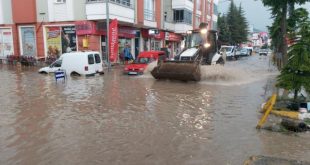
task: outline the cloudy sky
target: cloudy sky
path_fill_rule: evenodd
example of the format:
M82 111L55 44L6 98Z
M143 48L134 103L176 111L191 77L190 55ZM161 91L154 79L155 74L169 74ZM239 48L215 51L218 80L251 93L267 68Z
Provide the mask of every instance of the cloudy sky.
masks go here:
M267 7L264 7L261 1L262 0L256 0L258 1L252 0L233 0L238 7L240 3L245 11L245 14L249 24L254 26L254 28L259 29L265 31L268 29L265 27L271 25L272 21L270 17L271 17L270 12ZM220 0L219 3L219 12L222 13L226 13L230 3L226 0ZM310 13L310 3L305 4L307 5L303 5L303 7L308 9Z

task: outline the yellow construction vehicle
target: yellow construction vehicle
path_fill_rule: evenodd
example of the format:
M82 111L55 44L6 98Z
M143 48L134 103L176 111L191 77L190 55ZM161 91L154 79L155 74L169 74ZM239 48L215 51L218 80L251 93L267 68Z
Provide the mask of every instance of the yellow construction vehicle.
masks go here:
M166 79L186 81L201 81L201 76L200 65L207 65L224 64L224 61L222 57L218 52L217 37L218 39L217 32L213 30L207 30L207 23L201 23L198 30L194 30L188 31L185 40L185 47L181 53L179 54L177 59L173 60L159 61L157 65L151 72L152 76L156 79Z

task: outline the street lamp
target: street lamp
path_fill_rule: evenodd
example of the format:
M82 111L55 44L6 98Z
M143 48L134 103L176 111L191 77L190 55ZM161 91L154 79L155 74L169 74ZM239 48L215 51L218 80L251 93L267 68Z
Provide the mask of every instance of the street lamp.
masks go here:
M106 34L106 52L108 67L108 72L110 69L110 64L109 53L110 55L109 48L109 0L106 0L106 29L107 27Z

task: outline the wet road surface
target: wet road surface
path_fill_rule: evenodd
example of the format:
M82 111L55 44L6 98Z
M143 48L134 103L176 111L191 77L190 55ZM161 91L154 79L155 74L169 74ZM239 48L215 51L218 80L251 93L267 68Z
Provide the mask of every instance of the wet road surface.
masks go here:
M11 66L0 65L0 164L22 164L31 165L38 164L42 165L49 164L65 165L72 164L124 164L133 165L146 164L150 165L177 164L181 165L194 164L225 164L239 165L251 155L262 155L310 161L310 133L294 134L283 134L265 131L257 131L255 127L261 115L258 111L261 104L271 93L276 71L271 67L267 57L252 56L236 61L228 62L224 68L213 69L209 67L203 68L207 71L204 76L204 81L197 83L191 83L164 81L156 81L147 74L139 77L130 77L122 74L121 69L116 68L102 76L86 78L70 78L64 83L55 83L53 75L41 75L36 72L38 68L24 67L20 68Z

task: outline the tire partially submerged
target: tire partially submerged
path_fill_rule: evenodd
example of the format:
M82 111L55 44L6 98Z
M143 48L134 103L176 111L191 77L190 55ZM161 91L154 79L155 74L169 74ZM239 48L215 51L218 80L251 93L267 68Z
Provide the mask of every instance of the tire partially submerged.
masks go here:
M157 66L151 71L152 76L156 79L167 79L171 80L190 81L200 81L201 79L201 75L200 66L198 62L192 61L166 61L164 62L159 62Z

